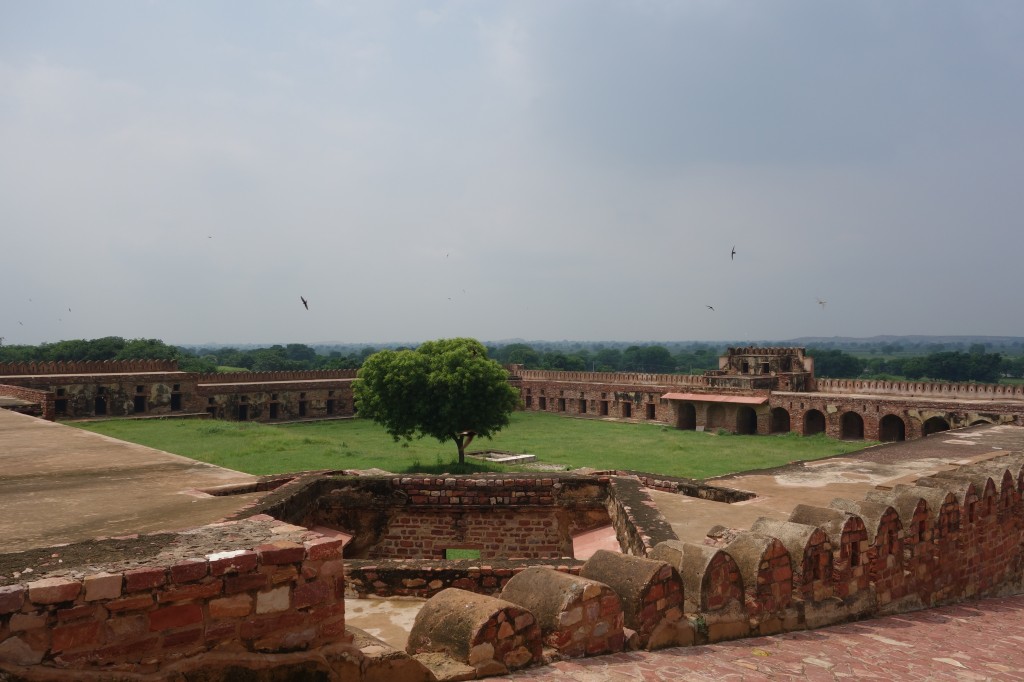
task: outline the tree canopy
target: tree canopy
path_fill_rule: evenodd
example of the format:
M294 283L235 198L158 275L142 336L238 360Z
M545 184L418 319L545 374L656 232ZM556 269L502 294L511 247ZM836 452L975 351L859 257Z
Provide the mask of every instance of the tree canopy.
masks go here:
M425 342L414 350L383 350L368 357L363 364L353 387L358 414L382 425L395 440L429 436L441 442L454 441L457 447L460 464L465 462L465 448L475 436L489 438L509 424L510 416L519 403L519 393L509 384L507 371L497 362L487 358L485 346L473 339L456 338Z

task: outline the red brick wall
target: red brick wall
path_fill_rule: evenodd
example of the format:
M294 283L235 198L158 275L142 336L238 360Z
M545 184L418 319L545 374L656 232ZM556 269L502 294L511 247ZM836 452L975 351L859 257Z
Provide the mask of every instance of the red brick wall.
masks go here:
M126 672L152 672L165 663L227 645L255 652L272 652L311 647L345 637L343 563L340 557L341 541L294 528L291 537L306 537L305 541L277 540L245 549L150 563L137 568L48 578L0 588L0 646L5 652L0 661L15 655L20 663L82 668L98 667ZM273 537L286 537L287 524L280 524Z
M552 511L534 510L508 511L496 509L459 511L418 509L407 513L396 513L390 517L386 533L370 552L370 558L418 558L439 560L445 558L444 551L449 548L470 548L479 550L481 559L504 558L557 558L572 555L572 541L562 530Z

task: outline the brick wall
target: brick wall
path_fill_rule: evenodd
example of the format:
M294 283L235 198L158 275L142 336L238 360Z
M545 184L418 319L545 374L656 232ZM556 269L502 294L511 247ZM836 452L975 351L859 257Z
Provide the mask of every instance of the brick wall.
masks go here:
M33 403L32 407L28 408L18 407L13 409L54 422L54 395L47 391L18 386L0 385L0 395L7 396Z
M26 583L0 586L0 662L18 665L38 665L129 672L154 672L171 661L227 646L254 652L272 652L304 649L345 638L343 564L340 556L341 542L263 517L207 529L245 534L258 525L272 528L265 542L246 548L150 561L134 568L89 567L84 575L71 572ZM195 542L196 531L190 531L187 542Z

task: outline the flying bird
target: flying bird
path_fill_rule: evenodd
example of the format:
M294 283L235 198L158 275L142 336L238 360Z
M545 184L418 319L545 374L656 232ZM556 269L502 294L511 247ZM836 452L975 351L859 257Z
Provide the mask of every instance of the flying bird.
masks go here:
M707 308L712 311L716 310L710 305L706 305L706 309Z
M310 309L309 308L307 299L300 295L300 299L306 310Z
M737 252L736 249L735 244L732 248L731 253L731 260L734 260L734 258Z
M819 298L820 299L816 299L818 304L819 304L824 311L827 301Z

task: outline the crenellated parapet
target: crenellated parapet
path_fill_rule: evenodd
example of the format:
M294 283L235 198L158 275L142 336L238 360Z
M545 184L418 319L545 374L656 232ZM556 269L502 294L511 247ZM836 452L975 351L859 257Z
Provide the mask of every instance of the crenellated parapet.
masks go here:
M211 384L236 384L253 383L257 384L277 382L308 381L317 381L335 379L355 379L358 371L354 369L336 369L334 370L303 370L260 372L235 372L198 374L194 375L198 385Z
M0 363L0 376L56 375L127 374L158 372L178 372L178 360L131 359L127 360L78 361L27 362Z

